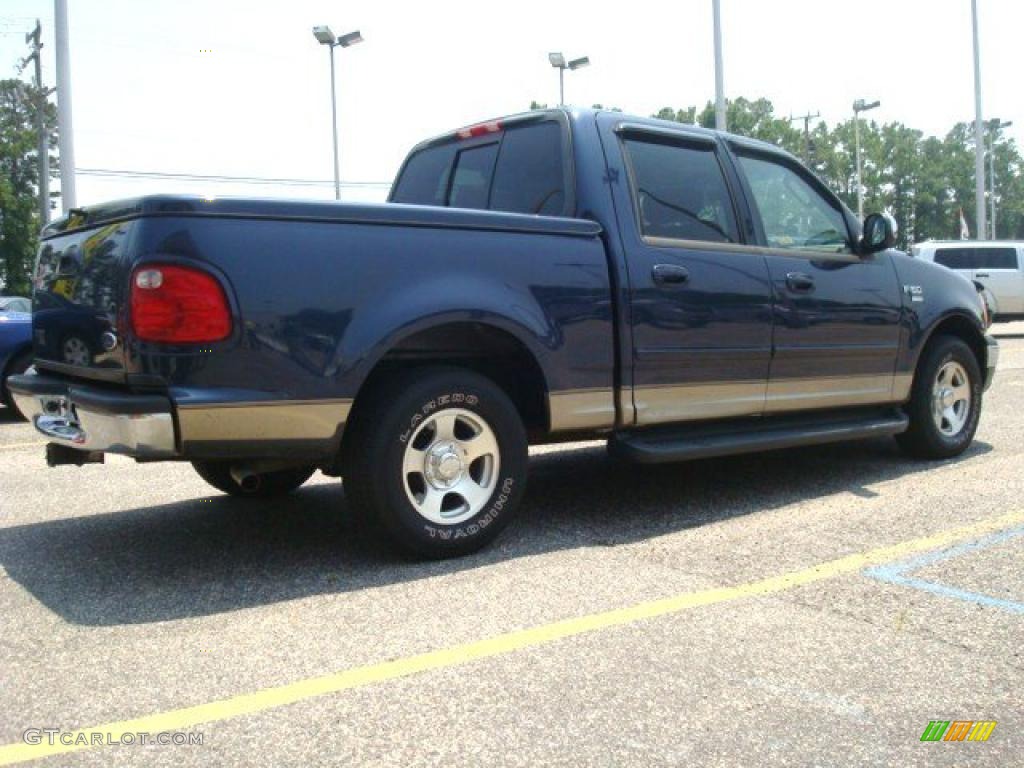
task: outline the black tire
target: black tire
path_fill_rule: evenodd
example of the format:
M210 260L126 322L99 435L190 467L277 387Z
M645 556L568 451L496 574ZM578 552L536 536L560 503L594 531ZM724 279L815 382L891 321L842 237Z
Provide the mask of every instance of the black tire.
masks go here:
M941 335L931 340L923 352L916 371L910 401L904 408L910 420L909 429L896 437L902 449L911 456L924 459L943 459L958 456L966 450L973 440L979 423L982 401L982 376L978 362L968 345L957 337ZM950 363L956 364L965 372L970 389L969 396L964 401L970 407L962 426L951 435L944 432L933 413L933 406L939 372Z
M502 389L488 379L468 369L430 367L417 370L385 383L355 410L347 428L344 444L344 485L348 500L359 512L380 525L399 549L417 556L435 559L465 555L490 544L514 517L526 486L528 455L527 436L516 407ZM403 473L406 448L423 450L425 458L445 440L431 430L436 418L444 416L455 419L456 431L468 429L470 434L455 440L460 447L486 432L498 450L480 466L472 459L458 461L455 477L462 478L450 491L430 487L427 473ZM453 515L451 524L430 519L413 504L418 492L442 497L438 515ZM472 488L476 501L458 494L462 487ZM453 498L461 512L444 510ZM477 487L462 484L467 476ZM492 471L480 470L493 460ZM473 436L474 424L481 432Z
M8 376L24 373L31 365L33 361L33 352L29 349L14 356L2 374L3 379L0 383L0 394L4 403L8 409L20 419L25 421L26 417L19 409L6 385L6 380Z
M229 473L232 462L220 460L196 460L191 463L199 476L216 489L233 496L245 498L272 498L288 494L303 485L315 471L315 467L299 467L257 474L258 482L252 488L242 488Z

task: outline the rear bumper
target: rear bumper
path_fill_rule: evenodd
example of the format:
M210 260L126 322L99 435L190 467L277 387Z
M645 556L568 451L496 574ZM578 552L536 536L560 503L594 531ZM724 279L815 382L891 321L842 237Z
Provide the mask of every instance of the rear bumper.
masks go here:
M984 389L987 390L992 384L998 363L1000 347L997 340L993 337L989 335L985 337L986 339L987 347L985 379Z
M79 450L123 454L139 458L172 458L178 455L172 406L168 398L158 395L128 394L69 383L59 379L39 375L31 371L25 374L10 377L6 383L18 406L39 432L54 443Z

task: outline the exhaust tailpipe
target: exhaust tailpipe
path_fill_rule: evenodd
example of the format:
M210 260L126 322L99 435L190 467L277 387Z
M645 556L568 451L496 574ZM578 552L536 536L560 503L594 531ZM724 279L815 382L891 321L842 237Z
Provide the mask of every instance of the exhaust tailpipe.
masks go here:
M230 468L230 474L235 483L244 491L248 493L253 493L257 491L261 488L263 480L262 475L245 466L235 465Z

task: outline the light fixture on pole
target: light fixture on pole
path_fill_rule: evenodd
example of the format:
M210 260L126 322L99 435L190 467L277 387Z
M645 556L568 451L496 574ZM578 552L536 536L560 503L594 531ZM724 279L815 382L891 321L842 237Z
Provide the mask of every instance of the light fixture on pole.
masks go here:
M364 41L359 31L351 32L336 38L328 26L314 26L313 31L314 38L321 44L328 46L330 54L331 90L332 118L332 128L334 159L334 171L335 199L340 201L340 173L338 140L335 74L334 51L335 47L346 48Z
M858 99L853 102L855 138L856 174L857 197L858 203L858 216L862 221L864 217L861 150L860 145L859 124L860 120L859 113L876 108L880 105L880 101L876 101L868 103L863 99Z
M997 240L996 219L996 188L994 164L994 147L998 132L1002 129L1013 126L1013 121L1002 121L998 118L993 118L989 123L989 190L990 212L990 222L991 240Z
M560 52L549 53L549 61L551 65L559 70L559 83L560 91L559 106L564 106L565 101L564 96L564 73L566 69L574 71L583 67L589 66L590 62L589 57L585 56L572 60L567 61L564 55Z

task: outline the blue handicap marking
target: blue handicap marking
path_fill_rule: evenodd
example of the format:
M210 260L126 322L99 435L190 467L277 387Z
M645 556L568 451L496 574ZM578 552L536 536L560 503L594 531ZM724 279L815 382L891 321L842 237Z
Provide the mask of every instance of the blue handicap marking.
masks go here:
M914 588L944 597L957 599L980 605L988 606L1015 613L1024 614L1024 602L1008 600L952 587L943 583L916 578L907 574L933 564L974 552L982 551L1020 536L1024 536L1024 526L1019 526L980 539L937 552L929 553L901 562L871 567L865 570L864 574L885 582Z

